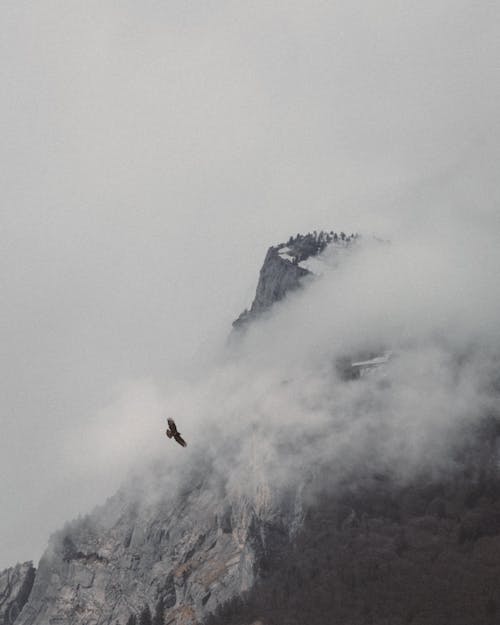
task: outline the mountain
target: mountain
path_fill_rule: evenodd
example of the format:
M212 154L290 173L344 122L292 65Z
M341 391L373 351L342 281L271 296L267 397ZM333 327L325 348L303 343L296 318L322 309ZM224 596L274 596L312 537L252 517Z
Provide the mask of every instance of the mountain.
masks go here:
M179 469L175 479L162 465L138 477L88 516L69 523L53 536L34 576L28 564L1 574L5 581L3 623L12 623L14 600L22 610L14 625L305 625L402 625L492 625L500 620L500 487L499 462L500 422L492 404L475 420L462 420L446 431L437 462L429 455L405 473L412 460L410 450L391 456L386 447L391 435L381 399L396 393L396 382L391 381L406 362L403 356L372 353L365 360L355 353L343 367L354 371L338 380L335 365L322 369L322 381L278 379L269 402L295 385L312 417L299 431L292 413L299 399L290 394L286 403L275 404L289 411L278 424L278 437L270 424L252 418L237 430L224 433L208 427L202 435L222 438L218 447L196 446L196 461ZM327 267L337 267L359 243L358 237L330 232L298 236L269 249L262 268L253 305L234 322L233 333L240 333L259 320L265 323L273 306L293 291L302 291L307 299L309 283ZM323 386L333 393L327 413L344 410L339 398L343 392L355 405L346 422L321 418L317 428L313 419ZM266 441L271 435L278 452L276 465L266 464ZM379 421L364 422L355 410L368 402ZM471 363L462 353L454 362L455 377ZM341 443L335 460L327 453L331 439ZM342 438L351 420L356 421L354 430ZM411 433L403 429L398 445ZM230 362L230 370L239 367L237 360ZM286 467L286 480L277 478ZM251 383L244 368L243 382Z
M240 330L249 322L256 319L271 309L272 305L283 299L288 292L302 287L302 279L315 273L311 266L310 260L316 258L329 246L330 250L334 248L344 249L357 240L357 235L352 234L348 236L343 233L339 234L332 231L328 232L321 231L292 237L287 242L269 248L260 271L258 283L254 300L249 310L247 308L233 323L233 328Z

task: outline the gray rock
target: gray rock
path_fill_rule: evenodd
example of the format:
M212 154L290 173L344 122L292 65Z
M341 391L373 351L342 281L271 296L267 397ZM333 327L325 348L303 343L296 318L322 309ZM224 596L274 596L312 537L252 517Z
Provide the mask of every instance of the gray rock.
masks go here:
M230 503L226 497L214 498L214 493L203 482L186 494L156 502L153 507L146 501L128 501L129 496L122 492L85 519L72 523L52 537L49 548L42 558L29 601L16 621L16 625L95 624L126 625L133 615L140 624L141 615L147 610L162 617L165 623L201 623L206 616L253 587L257 569L257 559L263 548L260 527L266 523L268 539L276 523L283 527L297 525L297 511L292 509L288 520L277 510L267 508L265 514L258 502L241 496Z
M233 323L233 328L240 329L250 321L254 319L269 309L275 303L283 299L287 292L297 289L301 286L300 280L311 273L309 271L300 267L296 264L280 255L279 248L271 247L266 254L265 260L260 272L258 284L255 297L250 310L245 310Z
M233 323L234 330L243 330L249 322L254 320L267 311L277 302L283 299L287 293L302 287L304 277L314 275L307 268L299 266L302 262L323 252L328 245L332 244L344 247L348 246L357 240L358 235L346 236L343 232L339 235L333 232L316 231L312 233L291 237L287 242L269 248L259 275L259 279L254 300L250 309L245 310Z
M9 625L13 624L26 603L32 588L35 576L35 570L30 561L5 570L0 573L0 622L4 625Z

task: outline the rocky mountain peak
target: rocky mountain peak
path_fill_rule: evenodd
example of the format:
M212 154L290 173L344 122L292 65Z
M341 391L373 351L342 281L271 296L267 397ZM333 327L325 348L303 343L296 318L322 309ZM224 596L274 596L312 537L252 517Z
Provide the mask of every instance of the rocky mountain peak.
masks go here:
M289 238L287 242L269 248L260 271L255 297L250 308L245 310L233 323L233 328L240 330L248 323L267 311L277 302L283 299L288 292L300 288L303 278L310 276L315 272L307 261L320 255L328 248L333 249L343 249L358 240L358 234L347 235L343 232L337 233L333 231L316 231L304 235L298 234Z

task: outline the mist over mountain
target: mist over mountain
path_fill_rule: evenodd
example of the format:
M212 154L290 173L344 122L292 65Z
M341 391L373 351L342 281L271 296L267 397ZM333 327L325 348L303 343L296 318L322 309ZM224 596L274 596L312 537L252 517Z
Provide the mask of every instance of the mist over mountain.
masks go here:
M499 301L494 258L484 238L468 239L469 260L464 263L464 247L435 238L397 243L330 232L295 237L268 249L252 306L235 325L230 338L207 368L166 388L164 409L176 420L189 446L184 450L156 433L146 461L135 460L134 474L107 503L55 533L39 565L29 598L14 623L36 625L52 623L235 623L442 623L493 623L498 611L494 580L500 571L499 549L500 492L498 442L500 436L498 346L495 315ZM144 450L150 443L146 419L140 425L122 422L137 449ZM96 428L88 452L110 433Z
M498 333L500 242L498 163L500 159L500 5L452 0L380 2L267 1L71 2L8 0L0 5L1 141L0 228L1 339L0 623L123 625L202 622L232 625L330 623L494 625L498 620ZM166 416L174 417L189 446L184 450L164 436Z
M179 0L114 3L106 2L35 3L20 0L2 3L0 72L3 78L0 206L2 311L0 329L3 352L1 377L2 413L0 567L41 556L48 535L68 519L84 513L116 491L135 462L161 450L155 433L163 426L167 397L211 367L233 321L252 302L260 266L269 246L315 229L375 234L415 253L433 280L427 246L437 255L456 243L457 272L468 290L469 265L498 245L499 84L499 6L450 0L388 3L315 2L229 3L218 0L195 4Z

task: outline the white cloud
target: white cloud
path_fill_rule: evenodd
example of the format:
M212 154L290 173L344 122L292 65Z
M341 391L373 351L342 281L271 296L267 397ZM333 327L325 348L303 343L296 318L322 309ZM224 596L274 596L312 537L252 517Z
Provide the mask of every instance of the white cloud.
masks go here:
M323 384L315 371L303 384L280 388L283 362L296 374L304 352L322 354L372 337L417 336L419 345L432 330L451 334L453 347L465 336L476 345L493 336L498 290L492 280L497 264L498 214L498 7L443 0L439 2L373 4L276 2L272 3L105 3L8 2L2 5L0 70L3 76L1 170L2 395L2 502L0 566L39 554L46 536L65 519L91 507L102 495L83 478L101 467L78 462L75 431L94 438L97 421L105 428L100 455L110 461L109 476L121 473L124 452L141 430L134 416L142 403L149 405L155 429L163 398L181 415L192 441L207 412L221 410L229 428L252 413L301 421L307 385ZM249 301L266 247L295 233L324 227L390 235L395 244L387 256L374 251L359 255L350 268L312 288L310 302L298 300L265 328L254 330L261 354L249 353L247 364L213 370L214 355L234 318ZM120 412L131 414L123 447L109 438ZM117 401L113 389L132 380L149 380L150 390L136 383ZM199 364L206 368L209 382L193 382L204 376L188 372ZM63 456L69 440L75 457L68 464ZM328 408L316 410L318 422L327 420ZM246 371L247 394L237 394ZM190 380L179 388L173 377ZM153 444L148 432L141 445ZM273 438L266 445L272 459Z

